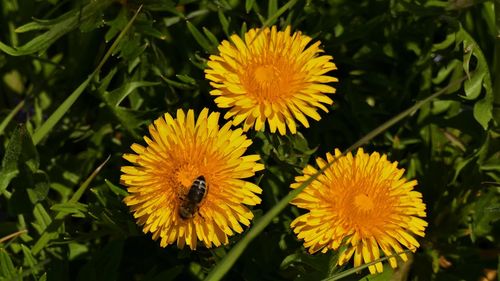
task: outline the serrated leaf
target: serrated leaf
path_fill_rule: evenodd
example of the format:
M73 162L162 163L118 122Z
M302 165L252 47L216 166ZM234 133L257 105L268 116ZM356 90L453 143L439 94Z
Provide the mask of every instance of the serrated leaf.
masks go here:
M22 146L22 143L20 129L18 126L14 132L10 140L8 145L4 156L2 162L2 168L0 171L0 194L6 189L10 182L19 172L17 165Z
M20 174L19 165L26 165L34 173L38 168L39 163L38 154L29 134L24 125L20 125L15 129L6 149L6 151L2 161L0 172L0 193L2 193L7 187L13 178Z
M487 130L489 121L493 118L492 109L493 111L493 102L494 98L493 93L493 87L491 79L491 75L489 69L488 64L482 51L479 46L470 34L461 26L460 29L457 33L457 41L463 44L464 48L464 53L463 68L470 81L465 89L467 96L472 99L478 97L481 91L481 87L485 89L485 97L475 102L473 114L476 120L482 126L484 130ZM477 60L476 70L470 71L470 60L473 55Z

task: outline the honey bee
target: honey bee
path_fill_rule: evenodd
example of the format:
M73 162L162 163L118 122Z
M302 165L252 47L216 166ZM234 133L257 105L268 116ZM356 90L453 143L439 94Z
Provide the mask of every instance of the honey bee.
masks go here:
M198 210L201 203L207 194L208 188L204 176L199 176L193 183L190 188L186 196L183 198L179 208L179 214L182 219L185 220L193 217Z

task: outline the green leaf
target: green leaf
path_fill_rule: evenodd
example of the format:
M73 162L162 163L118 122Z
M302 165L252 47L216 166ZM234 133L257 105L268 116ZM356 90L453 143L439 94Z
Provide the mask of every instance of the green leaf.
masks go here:
M24 125L20 125L15 130L10 140L3 158L0 173L0 193L4 192L13 178L20 174L19 165L25 165L33 172L37 171L39 163L38 154L29 134Z
M470 100L474 100L478 98L481 92L483 79L485 77L486 73L483 72L476 75L474 75L469 79L464 82L464 90L466 94L463 98Z
M139 81L135 81L131 82L125 83L119 88L114 90L103 95L104 98L110 106L115 107L119 106L122 101L129 95L137 89L142 87L146 87L155 86L160 84L159 82Z
M50 209L57 212L61 213L65 215L69 215L70 214L74 216L74 217L78 217L83 218L88 211L86 206L88 205L77 202L76 203L70 202L66 202L64 203L54 204Z
M96 74L97 75L104 64L108 59L114 51L124 36L127 31L129 30L141 9L139 8L133 17L122 31L118 37L114 42L96 68L93 73L89 75L87 79L71 94L69 96L55 111L43 124L41 127L36 130L33 136L33 141L36 146L52 129L60 120L64 115L71 107L83 92L89 84ZM105 2L110 0L106 0Z
M190 21L186 21L187 26L192 35L199 45L208 53L212 53L214 50L214 48L204 36Z
M209 30L207 28L203 27L203 31L205 35L209 40L211 44L212 48L214 48L214 46L218 46L219 44L219 42L215 35Z
M101 14L106 8L114 2L113 0L104 0L100 1L92 1L82 9L76 8L55 20L50 25L49 22L41 23L33 23L30 25L25 25L21 27L21 32L32 30L48 29L46 32L38 36L21 46L17 47L11 47L1 42L0 43L0 50L12 56L19 56L31 54L45 50L53 44L58 39L62 36L78 27L82 22L87 20L97 14Z
M184 90L191 90L196 88L192 85L179 82L172 80L162 76L161 78L168 84L176 88Z
M277 13L278 9L278 1L276 0L269 0L268 3L268 18L270 18Z
M21 248L24 256L24 263L29 266L30 270L35 273L38 272L37 261L33 256L31 252L30 248L29 248L23 244L21 244Z
M176 77L183 82L188 84L195 85L197 84L196 80L193 78L187 75L177 74Z
M51 240L58 236L56 231L61 227L62 221L65 217L67 213L58 212L54 220L45 229L41 236L36 242L32 249L32 253L35 255L39 253L48 243ZM93 172L80 186L67 203L71 204L72 203L74 204L78 202L86 189L87 189L91 182L97 175L110 158L109 156L103 163L96 168Z
M18 160L21 152L22 144L22 140L19 126L14 132L10 140L8 145L4 156L2 162L2 168L0 171L0 193L3 193L5 189L6 189L10 182L19 172L17 165Z
M130 135L136 139L140 139L139 135L136 131L141 125L148 122L144 117L148 112L143 112L130 109L121 107L114 107L110 106L112 111L121 124L130 134Z
M59 121L64 115L71 107L86 88L89 84L93 77L91 74L74 92L69 95L66 99L52 114L43 124L43 125L36 130L33 135L33 141L36 146L52 129Z
M245 5L245 10L247 14L250 12L254 5L255 1L256 0L246 0Z
M456 33L449 33L443 41L432 45L432 51L434 51L443 50L449 47L454 43L455 43L456 37Z
M108 180L106 178L105 182L106 184L113 193L119 196L127 196L130 194L127 191L115 185Z
M496 222L500 220L499 211L500 213L500 204L499 200L500 196L500 189L496 189L492 187L485 190L477 200L470 207L470 215L472 219L470 223L472 232L470 233L472 242L476 242L477 238L486 236L492 233L492 229Z
M3 134L5 129L10 122L18 112L22 109L25 104L25 103L24 99L23 101L19 102L17 106L12 110L11 110L7 116L0 124L0 135L2 135Z
M219 9L218 13L218 17L225 34L228 38L230 36L229 31L229 26L230 20L227 19L222 10Z
M268 16L268 19L263 23L263 27L268 27L274 24L278 18L288 10L292 8L297 2L299 0L293 0L289 1L284 5L277 10L276 12L272 13L272 15Z
M482 51L479 46L469 33L461 26L460 29L457 33L457 42L463 43L464 53L463 68L469 79L464 85L464 89L466 94L465 98L473 100L477 99L479 96L482 88L486 89L484 97L476 102L473 113L476 120L482 126L484 130L488 130L488 123L493 117L492 113L494 96L493 95L493 87L491 79L491 75L489 70L488 63ZM476 67L472 72L470 69L470 61L472 56L476 57L477 63Z
M33 212L33 214L35 218L35 223L33 224L36 230L41 234L52 223L52 219L41 203L39 203L35 205Z
M493 97L487 94L484 98L476 102L473 109L473 114L475 118L482 126L484 130L487 130L489 121L493 118L492 109L493 111Z
M9 255L4 248L0 248L0 276L4 277L11 280L21 280L21 279L17 272L11 259Z

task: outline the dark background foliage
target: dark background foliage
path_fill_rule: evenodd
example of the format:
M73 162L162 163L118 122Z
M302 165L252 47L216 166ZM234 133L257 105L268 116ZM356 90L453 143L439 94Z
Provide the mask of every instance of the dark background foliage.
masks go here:
M345 149L376 127L450 83L466 77L466 81L453 87L365 145L365 150L385 153L407 171L406 177L417 179L427 205L429 226L421 248L396 272L386 266L383 275L363 277L366 273L351 275L347 280L478 280L497 275L499 260L499 150L498 109L500 90L500 46L499 39L500 5L499 1L341 1L255 1L221 0L217 1L1 0L0 5L0 154L0 280L202 280L244 234L231 238L231 244L217 249L181 250L174 246L162 248L137 226L122 201L126 192L119 184L120 167L126 163L121 157L134 142L141 142L149 124L164 112L174 113L177 108L201 110L204 106L216 111L203 70L209 55L217 53L217 44L233 33L242 34L250 28L274 25L284 28L288 25L322 42L325 53L333 56L339 70L330 73L340 79L330 112L295 135L281 136L251 131L247 134L255 141L250 150L261 155L267 169L253 179L264 189L262 204L254 208L255 222L289 192L289 184L305 164L335 148ZM226 280L320 280L341 269L330 266L335 253L308 255L288 226L301 211L288 206L251 244L226 276ZM113 54L105 61L104 56L110 48ZM132 18L142 4L142 9L133 22ZM110 161L96 171L108 156Z

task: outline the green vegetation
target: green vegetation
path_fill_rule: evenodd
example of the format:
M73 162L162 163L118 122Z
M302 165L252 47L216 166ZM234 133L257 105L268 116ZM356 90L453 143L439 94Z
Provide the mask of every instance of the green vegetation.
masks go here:
M336 280L341 277L345 280L478 280L483 276L496 280L500 264L500 128L500 1L388 1L296 0L286 1L218 0L214 1L174 0L0 0L0 280L204 280ZM338 69L328 74L339 78L333 98L335 103L319 122L310 120L311 128L299 127L299 134L286 136L250 130L246 135L254 141L249 152L260 154L266 169L251 180L263 188L262 203L251 209L256 217L242 235L232 236L229 245L212 249L179 249L174 245L163 248L139 227L122 200L128 194L120 182L120 167L128 164L122 157L134 142L143 144L148 125L165 112L175 113L178 108L227 112L216 107L203 71L209 56L218 53L217 45L234 33L241 35L251 28L273 25L283 29L288 25L321 42L326 54L333 56ZM352 261L343 267L335 267L336 252L309 255L290 228L290 222L304 211L287 204L300 189L290 194L289 185L305 165L335 148L346 151L361 146L368 152L379 151L406 170L406 178L419 180L417 188L427 206L427 235L419 240L421 247L394 271L385 261L382 275L369 275L366 267L353 269Z

